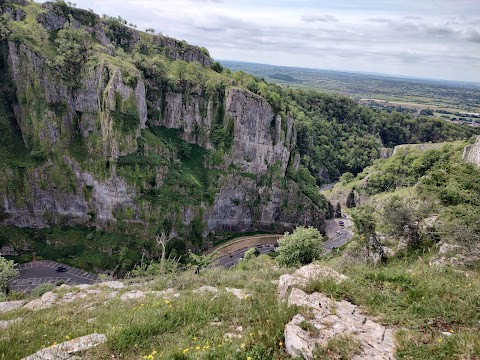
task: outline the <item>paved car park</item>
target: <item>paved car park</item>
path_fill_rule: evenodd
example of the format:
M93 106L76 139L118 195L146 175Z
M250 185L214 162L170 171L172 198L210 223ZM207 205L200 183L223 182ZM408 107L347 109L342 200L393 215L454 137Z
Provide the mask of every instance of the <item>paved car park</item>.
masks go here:
M47 260L39 261L16 265L18 266L15 268L19 271L19 275L10 282L11 289L17 291L30 291L37 286L41 284L55 284L59 282L63 282L69 285L80 284L92 284L98 281L98 275L73 267L53 261ZM61 267L65 270L58 273L56 270Z

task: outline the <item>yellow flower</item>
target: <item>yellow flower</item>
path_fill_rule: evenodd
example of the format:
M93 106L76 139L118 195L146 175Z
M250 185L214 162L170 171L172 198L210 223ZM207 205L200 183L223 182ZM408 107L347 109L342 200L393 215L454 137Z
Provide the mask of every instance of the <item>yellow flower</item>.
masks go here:
M243 343L241 344L241 348L243 348L247 345L244 343Z
M186 353L190 351L190 350L191 349L187 348L183 350L183 353Z
M194 337L193 340L196 341L197 339L197 337Z
M454 330L452 329L450 329L450 333L454 333Z
M444 341L442 339L438 339L439 344L440 343Z
M255 334L252 332L248 335L253 336Z
M281 347L283 346L283 342L280 341L279 344L280 348Z
M66 335L65 338L66 340L70 340L70 336L68 335Z
M200 350L201 349L200 346L196 346L196 350Z
M247 360L252 360L252 358L251 357L247 357Z

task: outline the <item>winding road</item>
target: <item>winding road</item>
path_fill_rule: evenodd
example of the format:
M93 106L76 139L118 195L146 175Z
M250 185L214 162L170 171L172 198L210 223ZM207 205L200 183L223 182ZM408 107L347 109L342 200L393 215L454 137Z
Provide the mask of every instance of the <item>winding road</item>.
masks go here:
M346 217L344 218L327 220L327 224L325 229L328 240L323 245L326 253L330 253L332 249L337 248L345 244L353 238L354 233L350 230L353 226L352 221ZM225 268L229 268L233 266L241 260L249 247L245 247L218 258L217 262L217 266L221 266ZM277 242L264 245L258 245L256 246L260 253L265 254L270 252L274 252L277 245ZM346 226L340 226L338 221L343 221Z

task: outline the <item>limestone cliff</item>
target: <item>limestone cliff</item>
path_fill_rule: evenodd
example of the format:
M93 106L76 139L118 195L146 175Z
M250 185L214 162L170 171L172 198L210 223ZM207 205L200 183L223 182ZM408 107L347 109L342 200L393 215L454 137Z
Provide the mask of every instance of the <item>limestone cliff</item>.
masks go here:
M480 137L477 137L477 138L474 144L468 145L465 147L463 157L464 161L469 162L474 164L478 167L480 168Z
M307 196L303 187L290 176L298 171L299 158L296 152L296 131L293 118L286 112L275 111L267 100L234 84L232 80L211 70L212 60L204 49L162 36L146 34L133 29L117 19L101 18L91 12L53 3L38 4L16 0L0 5L9 18L0 41L0 68L4 70L0 106L5 120L2 124L18 146L5 148L5 156L0 162L0 196L3 205L0 222L25 227L40 227L81 224L102 227L122 226L125 231L156 231L167 225L183 239L199 238L214 234L263 230L276 232L290 230L298 225L313 225L323 230L326 204L317 194ZM69 36L88 43L81 58L59 53L55 46L63 46L57 38ZM36 35L25 36L24 26L31 26ZM76 66L66 67L74 58Z

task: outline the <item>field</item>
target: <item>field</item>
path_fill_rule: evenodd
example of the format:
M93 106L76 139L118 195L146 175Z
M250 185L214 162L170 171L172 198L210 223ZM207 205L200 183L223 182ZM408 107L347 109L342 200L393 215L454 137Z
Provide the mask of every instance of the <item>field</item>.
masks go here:
M414 107L418 110L427 109L447 111L453 113L457 112L480 113L480 84L474 83L397 77L382 75L300 68L275 66L269 65L228 61L221 61L222 65L234 71L243 71L263 78L267 81L290 87L320 90L325 92L345 95L358 100L363 99L369 99L384 100L395 107L405 106Z

